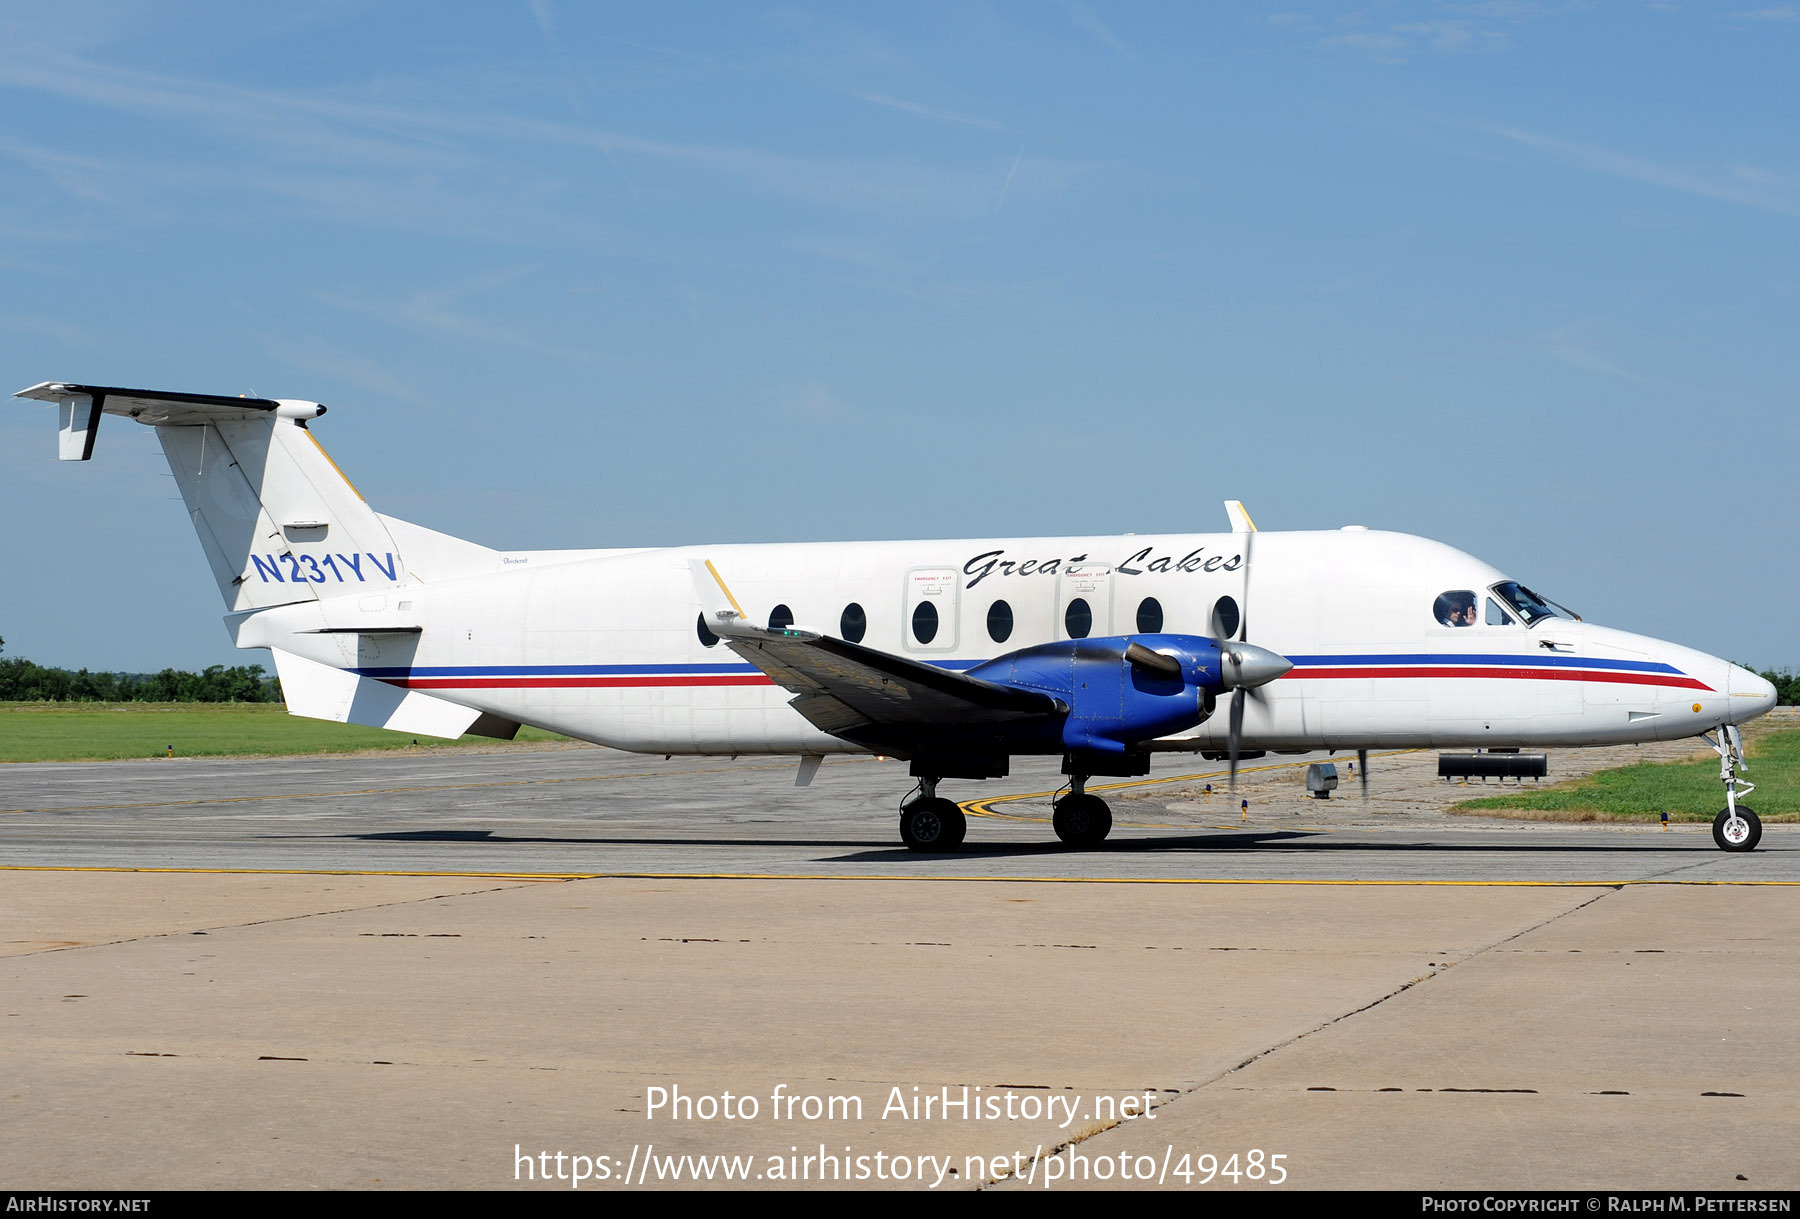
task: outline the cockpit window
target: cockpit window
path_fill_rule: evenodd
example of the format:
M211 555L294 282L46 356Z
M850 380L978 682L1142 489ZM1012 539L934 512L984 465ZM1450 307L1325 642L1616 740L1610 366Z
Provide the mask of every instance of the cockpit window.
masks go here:
M1492 591L1504 604L1511 608L1528 627L1533 627L1545 619L1559 617L1574 619L1572 613L1557 606L1516 582L1509 581L1492 586Z
M1452 590L1440 594L1434 603L1433 612L1436 619L1442 626L1465 627L1474 625L1476 621L1476 597L1472 590Z
M1490 626L1509 626L1514 625L1514 619L1499 606L1491 596L1485 599L1486 624Z

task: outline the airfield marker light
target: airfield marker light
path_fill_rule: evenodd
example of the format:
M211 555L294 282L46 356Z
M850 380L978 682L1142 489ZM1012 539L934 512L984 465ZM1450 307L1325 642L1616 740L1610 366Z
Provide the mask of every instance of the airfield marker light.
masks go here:
M1248 800L1246 798L1241 801L1242 820L1247 823Z
M167 748L167 756L171 758L173 757L173 746L171 743Z
M1661 830L1665 832L1669 829L1669 816L1666 810L1660 813Z

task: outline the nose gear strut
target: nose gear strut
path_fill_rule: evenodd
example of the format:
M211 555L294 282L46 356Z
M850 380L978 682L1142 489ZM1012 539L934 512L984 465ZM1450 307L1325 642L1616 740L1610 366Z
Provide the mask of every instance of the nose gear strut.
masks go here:
M1713 834L1716 844L1723 850L1730 852L1749 852L1757 846L1762 830L1760 819L1748 806L1738 804L1738 798L1755 790L1755 785L1738 777L1738 771L1747 768L1741 735L1736 725L1726 724L1718 729L1717 739L1707 733L1701 736L1721 757L1720 777L1725 787L1726 807L1716 817L1713 826Z

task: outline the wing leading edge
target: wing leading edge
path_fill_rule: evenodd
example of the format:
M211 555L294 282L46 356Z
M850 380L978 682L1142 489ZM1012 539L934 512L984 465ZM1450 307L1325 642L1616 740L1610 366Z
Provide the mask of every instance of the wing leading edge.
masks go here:
M731 649L796 696L790 705L822 731L850 741L903 755L920 746L947 740L966 741L970 735L1038 720L1050 727L1068 713L1068 705L1051 694L1016 689L811 632L757 628L738 623L724 640Z
M986 735L1012 735L1040 726L1053 734L1070 711L1067 703L1051 694L1004 685L797 628L765 628L750 622L710 561L694 559L690 569L706 626L735 652L795 696L789 705L822 731L845 740L899 756L948 744L962 750Z

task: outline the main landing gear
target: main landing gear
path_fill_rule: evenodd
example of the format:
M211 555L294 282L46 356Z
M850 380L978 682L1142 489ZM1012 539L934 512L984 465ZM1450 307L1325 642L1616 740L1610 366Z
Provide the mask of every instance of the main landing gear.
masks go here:
M922 853L954 851L960 847L966 835L966 819L962 810L955 802L936 796L937 778L921 778L919 786L920 795L902 806L900 824L901 837L909 850Z
M936 795L942 775L917 775L919 782L916 795L902 805L900 813L900 835L908 850L921 853L953 852L963 844L968 826L964 811L954 802ZM1084 770L1095 763L1083 755L1067 762L1070 784L1069 791L1054 803L1052 823L1059 840L1069 848L1084 849L1099 847L1112 829L1112 814L1106 801L1085 791L1089 773L1069 773L1069 766L1079 766ZM970 773L950 777L1004 777L1004 769L991 769L986 773ZM1130 773L1147 773L1147 759L1132 759Z
M1085 792L1086 775L1070 775L1070 792L1054 803L1053 826L1058 837L1066 846L1079 849L1096 847L1106 838L1112 826L1110 807L1100 798Z
M1721 779L1725 787L1727 806L1717 816L1713 824L1713 837L1718 848L1730 852L1749 852L1758 845L1762 831L1760 819L1748 806L1737 804L1737 798L1754 790L1754 785L1737 777L1738 770L1747 768L1740 733L1735 725L1723 725L1719 730L1717 739L1702 735L1721 757Z

